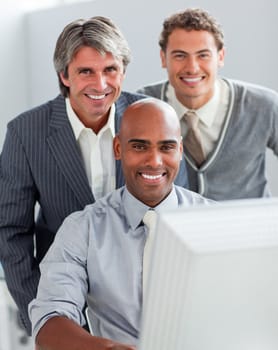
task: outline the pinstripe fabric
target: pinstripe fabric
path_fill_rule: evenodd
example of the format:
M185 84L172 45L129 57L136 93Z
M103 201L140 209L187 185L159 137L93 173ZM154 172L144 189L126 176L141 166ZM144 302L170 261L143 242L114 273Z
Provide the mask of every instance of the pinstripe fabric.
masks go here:
M66 113L65 102L63 96L59 96L53 100L47 103L22 114L8 124L7 132L0 160L0 260L3 266L8 287L20 310L23 321L29 333L31 329L27 311L28 303L35 297L39 276L39 270L38 265L51 243L59 226L67 215L74 211L83 209L85 205L94 201L83 166L81 157L69 122ZM117 132L122 114L127 105L145 96L123 92L116 103L115 126ZM117 160L116 165L116 186L120 187L124 182L120 164ZM38 201L40 210L36 220L34 220L34 207ZM36 254L34 254L34 233L36 242Z

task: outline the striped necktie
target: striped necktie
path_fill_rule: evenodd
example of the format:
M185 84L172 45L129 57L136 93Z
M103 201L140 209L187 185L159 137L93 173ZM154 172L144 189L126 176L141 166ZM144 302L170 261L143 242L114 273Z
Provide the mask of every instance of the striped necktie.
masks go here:
M194 111L188 111L184 116L184 118L187 124L188 128L187 134L186 134L184 142L184 146L185 150L189 153L199 167L206 159L205 155L201 140L201 134L199 129L198 126L199 119L197 115Z
M144 249L143 262L143 298L147 290L146 289L147 281L150 268L151 254L152 249L154 240L155 227L157 214L156 213L153 209L149 209L146 213L143 218L143 223L144 223L148 230L148 234L145 245Z

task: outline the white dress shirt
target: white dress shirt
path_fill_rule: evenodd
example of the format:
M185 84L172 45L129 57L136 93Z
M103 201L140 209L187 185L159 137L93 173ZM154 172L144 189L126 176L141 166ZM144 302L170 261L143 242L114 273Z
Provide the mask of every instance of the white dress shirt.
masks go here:
M84 164L84 166L91 189L96 200L97 199L102 197L109 192L115 189L115 161L113 151L113 139L115 135L114 119L115 113L115 104L112 105L109 114L108 121L104 126L97 134L91 129L85 127L72 109L69 99L66 97L66 106L67 112L75 137L80 149Z
M229 96L229 90L228 86L225 81L218 79L215 84L215 88L213 97L204 105L200 108L194 111L198 116L200 121L198 126L201 133L202 143L206 157L214 148L215 144L219 137L225 118L228 106ZM189 109L180 103L176 97L175 92L173 87L169 83L166 95L168 99L168 103L175 109L181 122L181 130L183 138L185 137L187 130L186 122L184 121L183 116Z

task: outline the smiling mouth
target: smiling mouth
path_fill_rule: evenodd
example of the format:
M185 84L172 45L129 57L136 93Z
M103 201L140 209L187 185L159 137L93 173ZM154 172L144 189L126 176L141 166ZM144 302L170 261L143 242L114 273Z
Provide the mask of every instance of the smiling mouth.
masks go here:
M87 97L93 100L99 100L103 99L110 94L108 93L104 94L98 95L86 94L85 94Z
M205 78L201 77L191 78L186 77L188 78L181 77L181 80L185 82L190 84L195 83L197 83L203 80Z
M140 172L142 173L139 173L143 178L147 180L154 181L159 180L166 175L166 172L164 173L159 174L155 175L148 174L144 173Z

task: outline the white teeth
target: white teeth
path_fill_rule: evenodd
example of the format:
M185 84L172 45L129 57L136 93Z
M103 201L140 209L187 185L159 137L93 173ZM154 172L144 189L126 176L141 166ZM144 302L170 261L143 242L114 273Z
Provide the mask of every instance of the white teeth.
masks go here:
M155 180L161 178L162 177L161 173L160 175L153 175L143 174L142 172L142 177L150 180Z
M97 100L103 99L105 96L105 94L101 95L87 95L89 98Z
M197 82L201 80L203 78L199 77L196 77L198 78L186 78L182 79L185 80L185 81L190 83L193 82Z

